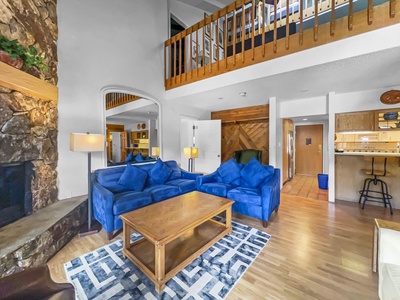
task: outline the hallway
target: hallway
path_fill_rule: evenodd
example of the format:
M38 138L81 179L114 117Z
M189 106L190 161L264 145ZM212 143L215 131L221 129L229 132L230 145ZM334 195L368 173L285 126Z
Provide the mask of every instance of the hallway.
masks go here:
M320 200L327 201L328 199L328 190L319 189L318 184L318 180L317 176L298 175L294 175L292 180L286 182L281 190L281 193L303 197L316 200Z

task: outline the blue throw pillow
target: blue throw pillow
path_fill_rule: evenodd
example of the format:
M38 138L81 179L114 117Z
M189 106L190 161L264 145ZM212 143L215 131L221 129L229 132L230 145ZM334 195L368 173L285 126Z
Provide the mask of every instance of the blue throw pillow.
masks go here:
M271 168L267 168L260 163L256 158L252 158L241 170L240 172L242 179L246 182L248 186L252 188L256 188L263 182L267 180L273 176L273 167L271 172Z
M232 158L226 162L222 163L220 167L217 169L218 173L221 177L222 178L224 183L231 183L238 179L240 179L241 175L240 173L241 169L239 165L236 162L234 158Z
M161 159L158 159L151 169L148 173L149 177L149 183L150 185L159 184L164 184L167 180L170 175L171 175L172 171Z
M146 171L140 169L131 165L132 164L127 164L127 165L118 182L118 184L120 184L133 191L141 191L146 183L147 175Z
M141 153L140 153L136 156L135 161L140 162L144 161L144 159Z
M129 162L133 160L134 157L132 152L131 151L127 157L126 156L125 162Z

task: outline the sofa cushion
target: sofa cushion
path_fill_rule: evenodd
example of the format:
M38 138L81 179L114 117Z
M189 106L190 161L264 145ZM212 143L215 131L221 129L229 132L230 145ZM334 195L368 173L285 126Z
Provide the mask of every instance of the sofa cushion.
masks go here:
M223 182L227 183L231 183L235 181L241 177L240 170L241 170L239 166L236 162L234 158L232 158L226 162L222 163L220 167L217 170L223 181Z
M131 151L127 157L126 156L125 162L129 162L134 160L134 156L132 152Z
M157 185L164 184L172 173L172 170L160 159L159 158L148 173L149 177L149 180L148 185Z
M125 169L120 178L118 182L118 184L125 186L128 190L135 191L140 191L143 189L145 182L146 184L147 173L144 171L131 165L132 164L127 164Z
M180 194L179 188L175 186L167 185L154 185L144 189L145 192L149 192L153 198L153 202L159 202L169 198L174 197Z
M234 200L241 203L246 203L252 205L260 205L261 207L261 194L259 190L258 189L239 187L238 187L228 191L227 196L228 199Z
M187 192L195 191L196 189L196 180L184 179L177 179L173 180L170 180L165 183L166 185L170 185L175 186L179 188L180 194L189 193Z
M165 162L164 162L172 171L171 175L169 176L168 181L182 178L182 173L181 169L178 165L176 161L167 161Z
M141 162L145 160L144 159L141 153L140 153L135 157L135 161L137 162Z
M114 198L113 213L115 215L120 215L131 211L148 205L152 203L152 198L150 193L144 192L137 192L127 191L129 192L124 192L116 194Z
M199 191L218 196L222 197L226 197L229 190L230 190L236 187L235 186L230 184L219 182L214 182L210 183L205 183L201 185L200 185L199 189L200 187Z
M270 168L267 168L262 165L257 159L253 158L250 162L243 167L240 172L242 179L246 182L249 187L253 188L257 188L260 184L273 176L273 171L271 172Z

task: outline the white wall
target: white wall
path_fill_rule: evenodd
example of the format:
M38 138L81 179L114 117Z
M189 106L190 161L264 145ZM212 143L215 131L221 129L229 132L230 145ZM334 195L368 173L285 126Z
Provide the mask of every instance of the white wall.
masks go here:
M176 0L168 0L170 13L176 17L180 21L184 24L186 28L191 26L198 22L204 18L204 12L208 13L206 14L210 14L210 13L178 1Z
M69 152L69 132L86 132L101 133L105 131L102 125L103 113L103 104L100 91L103 87L111 85L121 85L137 88L148 92L158 99L163 99L165 93L163 81L163 43L167 37L167 3L163 1L151 0L140 0L136 1L122 0L117 2L104 0L88 0L84 1L72 0L60 0L57 5L59 29L58 51L59 61L58 69L59 81L59 124L58 147L59 151L58 174L59 198L62 199L87 193L87 155L82 153ZM93 153L92 158L92 169L101 168L103 162L101 153Z

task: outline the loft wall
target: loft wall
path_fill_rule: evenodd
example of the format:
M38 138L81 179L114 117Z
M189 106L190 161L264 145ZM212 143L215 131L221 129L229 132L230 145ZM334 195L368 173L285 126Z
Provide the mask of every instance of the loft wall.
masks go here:
M262 150L262 160L263 164L268 164L269 160L269 105L261 105L259 106L255 106L237 109L226 110L214 112L211 113L211 119L215 120L220 119L222 124L221 133L221 161L224 162L232 158L235 150L254 149Z

